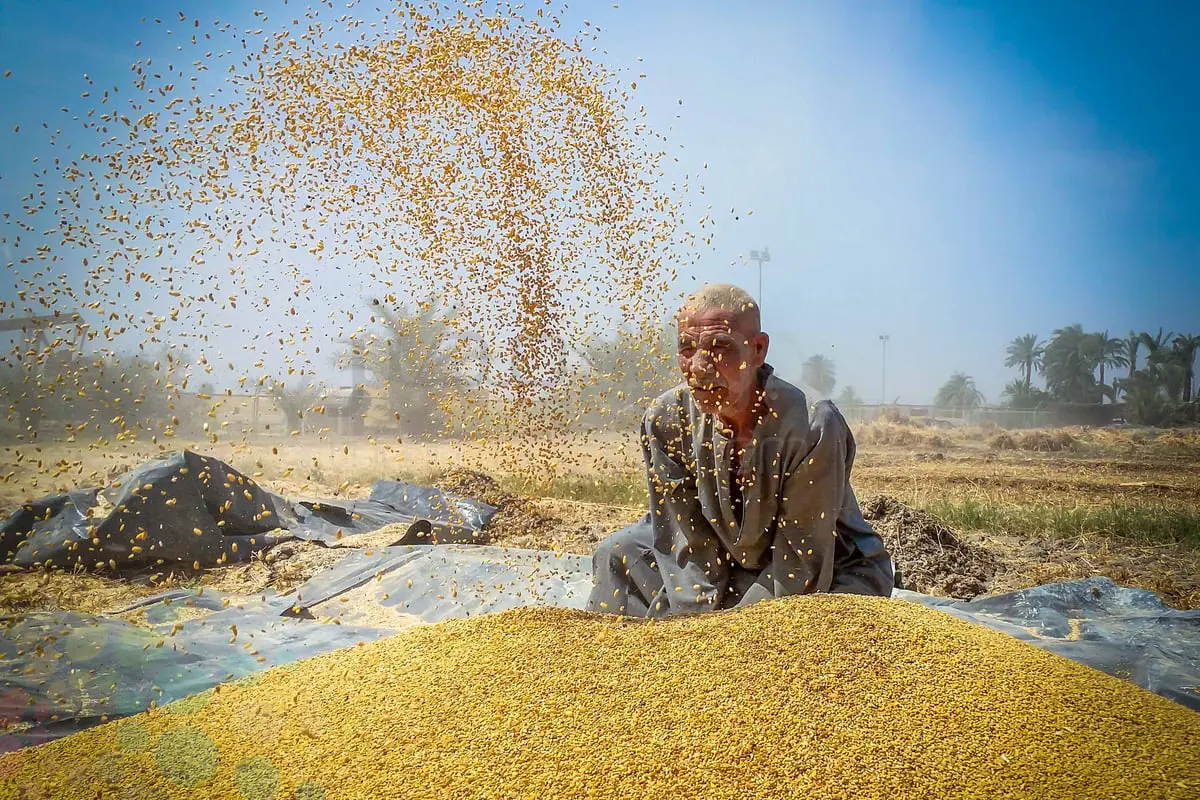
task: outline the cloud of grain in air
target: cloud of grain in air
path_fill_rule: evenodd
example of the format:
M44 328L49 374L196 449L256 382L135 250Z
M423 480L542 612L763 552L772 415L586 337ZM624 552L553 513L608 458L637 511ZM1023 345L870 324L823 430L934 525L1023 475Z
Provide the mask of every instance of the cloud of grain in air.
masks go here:
M230 393L252 394L325 382L349 364L385 398L416 397L438 432L510 443L579 426L602 406L635 401L636 383L661 381L663 351L656 328L675 269L692 261L698 234L686 232L681 202L665 193L660 165L669 143L645 124L635 84L586 56L597 33L565 31L559 10L468 2L454 11L432 3L400 3L369 23L350 10L323 4L276 20L256 11L257 30L185 17L147 20L147 34L180 47L172 58L140 58L120 86L87 85L70 119L95 147L71 148L71 132L47 130L36 178L20 209L10 209L2 242L16 297L4 302L3 317L58 314L47 343L27 332L3 358L10 376L10 416L22 421L30 413L70 418L70 429L39 434L154 441L166 448L190 418L215 418ZM210 442L262 432L213 424L202 433ZM619 328L629 353L601 365L602 356Z

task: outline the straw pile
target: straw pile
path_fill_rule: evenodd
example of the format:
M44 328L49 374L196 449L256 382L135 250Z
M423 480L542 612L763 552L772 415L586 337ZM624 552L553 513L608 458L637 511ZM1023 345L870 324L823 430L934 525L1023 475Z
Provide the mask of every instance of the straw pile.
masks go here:
M118 721L0 760L0 797L83 799L97 797L246 799L436 797L512 798L751 797L856 798L1192 798L1200 796L1200 715L1114 678L931 609L894 600L828 595L782 599L737 611L661 621L625 620L564 610L527 609L415 629L385 640L317 658L126 720Z

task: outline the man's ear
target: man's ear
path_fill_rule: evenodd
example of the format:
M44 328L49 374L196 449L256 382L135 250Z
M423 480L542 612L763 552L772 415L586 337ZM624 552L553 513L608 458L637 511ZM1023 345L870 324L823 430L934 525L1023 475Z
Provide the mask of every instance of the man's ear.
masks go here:
M765 362L769 346L769 337L767 333L763 332L758 332L752 341L756 361L759 367Z

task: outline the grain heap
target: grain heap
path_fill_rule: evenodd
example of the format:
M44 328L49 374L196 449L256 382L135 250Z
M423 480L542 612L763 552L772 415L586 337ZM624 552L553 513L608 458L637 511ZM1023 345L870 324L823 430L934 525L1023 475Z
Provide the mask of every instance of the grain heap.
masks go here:
M985 549L960 538L930 513L910 507L889 495L874 495L863 499L861 506L863 516L882 537L900 574L903 588L923 593L966 599L983 594L998 568L997 557Z
M527 609L421 628L381 641L268 672L252 683L234 685L0 759L0 796L35 798L209 798L560 797L1051 798L1080 797L1194 798L1200 794L1200 716L1165 699L999 634L903 601L827 595L788 598L736 611L660 621L633 621L557 609Z

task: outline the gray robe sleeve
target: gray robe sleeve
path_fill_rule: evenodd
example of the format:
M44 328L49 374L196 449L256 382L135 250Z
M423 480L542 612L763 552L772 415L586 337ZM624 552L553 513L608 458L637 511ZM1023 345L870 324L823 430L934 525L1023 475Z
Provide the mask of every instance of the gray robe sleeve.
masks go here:
M724 548L704 515L699 498L687 424L679 407L657 406L650 409L643 422L642 443L649 484L650 516L664 587L651 604L651 614L657 614L704 611L719 606L728 587L729 565L724 558Z
M840 414L830 403L820 403L812 416L807 447L798 448L788 455L784 470L777 529L772 541L770 563L739 601L739 606L774 597L829 591L834 579L838 532L837 521L844 503L848 485L849 455L848 427Z

